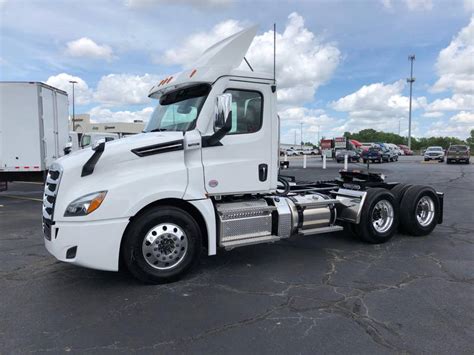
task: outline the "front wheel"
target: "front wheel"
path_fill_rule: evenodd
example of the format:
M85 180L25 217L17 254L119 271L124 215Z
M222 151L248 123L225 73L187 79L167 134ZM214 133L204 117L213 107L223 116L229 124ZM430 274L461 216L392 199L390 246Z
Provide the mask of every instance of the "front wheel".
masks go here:
M388 190L381 188L372 188L367 191L366 200L361 215L359 224L356 224L350 227L356 235L362 240L369 243L376 244L384 243L391 239L396 232L398 227L399 217L399 213L398 204L393 194Z
M187 272L198 260L201 252L202 238L200 228L192 216L186 212L178 208L170 206L161 206L144 213L132 221L124 237L124 241L122 245L122 257L130 272L137 278L144 282L151 283L162 283L175 281Z
M403 231L407 234L415 236L423 236L432 232L436 225L439 219L440 209L440 203L437 194L433 188L426 186L414 185L407 189L401 201L400 208L400 218Z

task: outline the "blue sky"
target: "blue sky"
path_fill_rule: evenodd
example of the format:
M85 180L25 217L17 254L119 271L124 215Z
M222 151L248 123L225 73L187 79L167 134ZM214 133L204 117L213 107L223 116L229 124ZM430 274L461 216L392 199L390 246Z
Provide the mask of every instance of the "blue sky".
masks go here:
M344 132L372 128L398 133L399 122L402 134L406 134L408 122L408 87L405 82L409 74L408 54L416 53L414 95L413 132L414 136L447 135L466 138L474 127L474 0L334 0L312 1L166 0L68 0L0 0L0 80L41 81L71 91L68 82L71 78L77 79L76 113L90 113L93 120L104 121L147 119L154 103L146 97L150 86L164 76L176 72L193 61L208 46L214 42L252 24L259 24L259 31L247 57L257 70L271 70L272 42L271 27L276 21L278 36L277 76L279 84L279 111L282 118L282 141L293 142L296 131L298 142L300 122L304 125L304 141L316 141L319 129L321 136L337 136Z

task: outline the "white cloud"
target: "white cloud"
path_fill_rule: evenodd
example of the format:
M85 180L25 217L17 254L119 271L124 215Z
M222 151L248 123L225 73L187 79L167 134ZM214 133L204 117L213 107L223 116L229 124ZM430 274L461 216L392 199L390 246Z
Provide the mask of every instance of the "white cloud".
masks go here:
M403 1L409 11L424 10L430 10L433 8L433 4L432 0L405 0ZM394 6L394 1L392 0L380 0L380 2L383 6L384 8L388 10L392 10ZM396 3L400 3L400 1L395 1Z
M310 141L316 143L318 136L321 138L323 134L327 136L337 136L343 133L343 126L344 120L335 118L328 115L324 110L301 107L288 107L278 112L280 114L282 131L281 134L281 142L294 143L295 134L296 132L296 140L299 145L301 134L301 127L303 130L303 139L305 142ZM300 126L302 122L303 127Z
M79 105L83 105L89 103L92 95L92 91L87 84L82 78L65 73L61 73L55 76L51 76L47 79L46 84L58 88L67 92L69 97L69 100L72 104L72 85L69 81L76 81L75 88L75 104Z
M446 111L469 110L474 110L474 95L464 94L455 94L450 98L437 99L431 103L426 107L427 111Z
M452 136L457 137L461 139L465 139L470 136L470 132L474 127L473 113L463 113L462 115L460 114L454 116L448 121L441 120L431 125L428 129L426 136Z
M341 53L334 43L326 43L306 28L303 17L293 12L289 17L283 33L277 33L277 62L278 100L281 105L299 105L312 100L317 89L331 78L341 59ZM202 32L192 35L185 40L183 45L166 51L160 59L167 64L177 64L187 66L191 65L207 47L224 38L241 30L244 26L237 21L227 20L217 25L209 32ZM268 31L260 35L256 36L246 57L256 71L262 71L270 73L273 71L273 31ZM241 69L248 69L246 65L242 64Z
M102 59L110 61L114 58L113 52L111 47L107 45L100 45L95 42L89 38L85 37L81 38L67 43L65 53L70 56L75 57L80 57L96 59Z
M153 6L168 5L188 5L196 7L213 7L226 6L231 4L234 0L198 0L200 1L194 0L126 0L125 3L127 7L134 8L145 8Z
M432 118L438 118L443 116L444 114L443 112L439 112L436 111L432 112L427 112L423 114L423 117Z
M355 92L331 103L331 107L337 111L348 112L350 117L359 118L363 118L374 121L385 120L393 118L404 118L407 114L409 106L409 98L401 95L405 85L404 81L400 80L392 84L377 83L365 85ZM416 109L426 105L426 100L423 96L419 98L414 98L412 104L412 109Z
M434 7L433 6L432 0L405 0L405 4L406 4L409 10L430 10Z
M474 125L474 113L472 112L468 112L462 111L457 114L451 117L450 120L451 121L459 123L464 123L472 125Z
M96 122L132 122L135 120L141 120L147 122L150 116L153 111L153 107L147 107L141 110L137 111L127 111L129 110L121 111L113 111L108 108L98 106L93 108L88 112L91 117L91 121Z
M102 104L109 105L130 105L145 104L150 102L148 95L150 88L160 80L159 76L155 75L145 74L142 76L127 74L109 74L101 78L94 94L94 100Z
M442 92L447 90L451 90L456 94L474 94L474 16L472 16L469 24L460 31L453 39L449 45L440 52L437 60L436 67L439 78L432 88L432 92Z

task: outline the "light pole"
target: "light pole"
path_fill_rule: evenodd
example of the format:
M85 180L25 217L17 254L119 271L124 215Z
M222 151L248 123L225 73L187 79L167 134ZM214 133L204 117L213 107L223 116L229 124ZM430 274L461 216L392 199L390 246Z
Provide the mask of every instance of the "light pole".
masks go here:
M302 150L303 146L303 124L301 121L300 126L300 134L301 142L300 140L301 148Z
M411 148L411 128L412 108L412 88L414 81L415 83L415 79L413 76L413 64L415 59L415 55L413 54L408 57L408 59L411 63L410 78L407 78L407 81L410 85L409 109L409 117L408 138L408 146L410 150Z
M68 82L72 84L72 106L73 110L72 123L72 130L75 131L75 84L77 84L77 81L71 80Z
M320 125L318 125L318 139L317 144L319 147L320 141Z

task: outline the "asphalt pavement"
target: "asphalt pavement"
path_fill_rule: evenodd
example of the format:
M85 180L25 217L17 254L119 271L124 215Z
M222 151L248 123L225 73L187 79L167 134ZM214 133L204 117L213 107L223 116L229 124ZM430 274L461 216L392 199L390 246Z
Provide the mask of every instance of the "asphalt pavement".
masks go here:
M192 353L271 354L348 353L352 354L399 353L473 354L474 348L474 165L424 164L419 157L403 157L399 163L371 164L370 170L383 172L389 181L431 185L445 193L445 220L431 235L424 237L397 235L384 245L367 245L344 232L291 239L267 245L249 246L202 259L201 265L183 280L172 284L155 286L141 284L125 272L115 273L90 270L58 262L45 251L41 229L41 184L11 183L9 190L0 194L0 354L49 353ZM324 171L320 157L310 157L304 170L301 158L290 159L290 168L284 172L303 180L322 180L334 178L342 165L330 161ZM361 164L350 164L350 168L366 168Z

